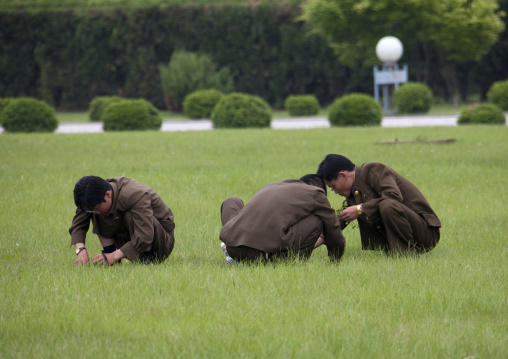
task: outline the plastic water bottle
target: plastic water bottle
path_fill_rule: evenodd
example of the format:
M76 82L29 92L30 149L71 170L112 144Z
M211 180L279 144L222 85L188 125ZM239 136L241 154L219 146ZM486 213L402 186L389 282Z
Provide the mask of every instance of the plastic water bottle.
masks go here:
M231 258L227 252L227 250L226 246L224 242L221 243L221 248L225 254L226 260L228 263L233 264L238 264L237 260L236 262L232 257Z

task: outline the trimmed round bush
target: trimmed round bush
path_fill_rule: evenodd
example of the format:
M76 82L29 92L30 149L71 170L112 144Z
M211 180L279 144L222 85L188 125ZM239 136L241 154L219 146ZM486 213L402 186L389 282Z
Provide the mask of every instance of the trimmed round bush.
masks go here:
M404 84L395 91L393 97L393 105L398 108L399 113L427 113L432 105L433 97L431 89L426 85L422 83L412 82Z
M458 120L458 124L505 124L506 120L505 116L502 110L497 106L493 104L487 103L482 104L469 107L462 111L460 115Z
M508 111L508 79L503 81L499 81L494 83L491 87L487 93L487 98L489 102L496 105L503 111Z
M328 120L332 126L373 126L381 124L383 113L381 108L372 96L366 94L356 93L346 95L334 101L329 107Z
M0 114L1 114L3 110L11 101L15 99L16 98L0 98ZM0 125L2 125L1 119L1 115L0 118Z
M148 130L160 130L162 123L162 119L158 110L149 102L143 99L127 99L109 105L105 110L101 118L104 131L125 131Z
M223 96L214 109L211 116L211 120L215 128L243 128L254 127L261 128L270 126L272 117L272 112L268 103L258 96L240 93L232 93Z
M103 113L106 108L111 104L116 103L124 99L118 96L114 95L112 96L102 96L96 97L90 102L89 109L89 115L90 121L95 122L100 122Z
M285 103L285 107L288 112L290 116L298 117L299 116L312 116L318 114L320 107L319 101L315 95L291 95L286 98Z
M17 98L6 97L8 98L0 98L0 114L6 106L13 100Z
M183 102L183 111L186 116L192 119L210 118L212 112L216 104L219 102L223 95L220 91L213 89L208 89L204 90L198 90L186 96Z
M0 121L6 132L54 132L58 125L58 121L55 114L54 108L49 105L45 102L32 98L21 98L17 99L11 99L7 105L0 114Z

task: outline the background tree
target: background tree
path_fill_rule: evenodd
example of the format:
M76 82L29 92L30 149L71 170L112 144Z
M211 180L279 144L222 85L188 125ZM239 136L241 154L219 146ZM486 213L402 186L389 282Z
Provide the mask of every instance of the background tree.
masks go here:
M334 49L341 62L348 66L356 66L360 64L368 66L379 63L375 55L375 47L380 38L387 35L397 36L406 47L418 46L423 49L424 62L428 62L432 56L437 56L439 60L440 74L446 83L448 99L455 102L456 84L455 67L457 63L479 60L497 40L499 33L503 31L504 25L501 20L502 12L498 12L498 5L496 0L473 1L464 6L464 0L316 0L310 0L302 6L302 19L310 25L313 31L323 36Z
M168 65L161 64L159 67L166 105L169 110L181 110L184 99L187 95L197 90L214 88L224 93L232 92L233 88L233 79L228 68L224 67L219 69L210 56L206 54L200 54L184 51L176 51L172 56Z
M499 36L498 40L490 49L488 54L482 57L479 62L471 62L458 64L458 86L462 99L466 96L468 91L474 93L478 93L482 101L486 100L486 95L494 82L501 80L508 80L508 65L506 67L508 55L508 29L505 27L504 31ZM504 20L506 26L506 13L508 13L508 0L498 0L499 10L505 15Z

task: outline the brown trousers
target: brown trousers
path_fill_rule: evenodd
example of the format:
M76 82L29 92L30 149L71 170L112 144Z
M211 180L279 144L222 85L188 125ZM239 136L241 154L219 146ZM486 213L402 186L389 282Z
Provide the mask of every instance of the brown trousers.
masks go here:
M153 217L152 219L154 230L154 236L151 248L145 252L141 253L137 259L135 259L144 262L156 261L161 262L167 259L171 253L174 247L174 232L175 224L169 220L160 221ZM107 232L106 235L102 234L97 234L101 240L102 245L105 237L113 241L117 250L130 241L130 233L124 225L119 232ZM97 226L100 227L100 221L103 221L102 217L96 216L98 221Z
M429 227L424 219L419 215L398 201L387 199L380 202L379 209L382 222L382 226L373 226L367 223L360 223L360 228L362 240L362 247L365 249L383 249L389 252L396 253L405 253L414 252L419 253L431 250L436 246L440 238L439 228L433 227Z
M323 230L323 222L316 216L310 215L293 225L292 231L299 234L296 236L302 240L294 243L293 247L288 250L282 250L276 253L267 253L257 249L245 246L230 246L226 245L227 253L234 259L238 261L256 261L260 259L264 261L276 258L285 259L295 256L305 260L310 257L316 243ZM239 214L244 205L242 200L236 197L230 197L224 201L221 207L221 221L223 226L230 220Z
M157 256L159 261L164 261L171 253L174 247L174 241L175 243L174 234L174 223L167 221L160 222L154 218L154 242L152 250Z

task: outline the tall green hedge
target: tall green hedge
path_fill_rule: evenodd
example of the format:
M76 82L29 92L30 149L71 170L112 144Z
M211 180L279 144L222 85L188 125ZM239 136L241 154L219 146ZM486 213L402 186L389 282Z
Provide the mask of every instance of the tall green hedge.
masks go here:
M346 91L372 89L371 74L360 68L352 72L339 65L333 52L320 37L309 35L304 23L294 21L300 12L297 5L269 5L249 6L224 4L215 6L193 5L176 5L157 7L69 11L42 11L34 13L12 12L0 14L0 79L0 97L38 96L59 109L86 109L94 97L116 95L127 98L145 98L159 108L165 108L159 73L159 64L167 64L173 53L178 50L209 54L219 67L227 67L231 70L236 91L260 96L275 107L282 107L287 95L300 93L315 94L322 104L328 104Z
M12 11L0 11L0 97L13 97L28 96L43 99L58 109L85 109L94 97L116 95L127 98L145 98L159 108L164 108L164 98L160 83L159 65L168 63L173 53L178 50L209 54L219 67L228 67L234 77L235 91L257 95L275 107L283 107L285 98L292 94L315 94L322 106L327 106L336 98L351 92L373 93L372 69L364 67L347 68L338 63L337 58L322 38L310 34L304 23L296 20L301 12L296 1L251 2L247 5L229 1L211 4L171 5L68 10ZM469 89L485 94L492 83L502 78L508 78L508 29L500 35L498 42L479 64L457 65L457 82L464 93ZM439 72L439 60L432 51L416 41L415 44L405 44L405 53L401 62L408 62L410 79L427 83L437 98L447 93ZM508 11L508 0L499 0L500 10Z

